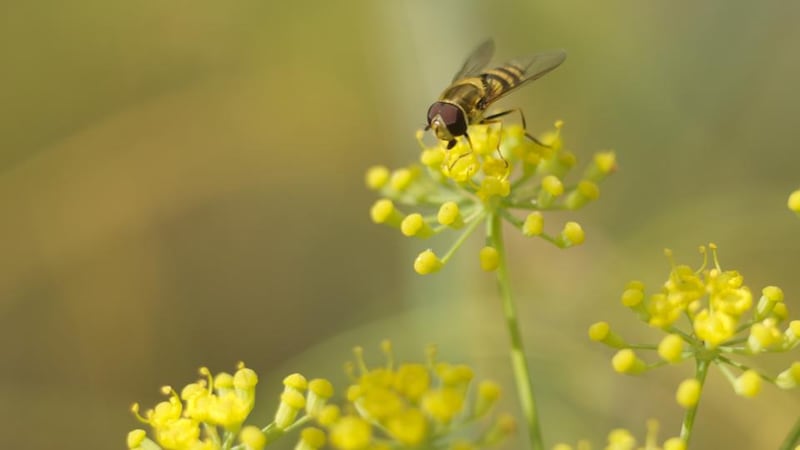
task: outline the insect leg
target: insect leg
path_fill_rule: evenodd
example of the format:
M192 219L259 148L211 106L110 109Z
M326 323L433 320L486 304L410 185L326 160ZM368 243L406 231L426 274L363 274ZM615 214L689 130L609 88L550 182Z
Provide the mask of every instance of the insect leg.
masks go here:
M519 112L521 119L523 128L525 132L525 136L532 140L535 143L543 147L550 148L551 146L543 143L528 132L526 125L526 120L523 112L521 108L515 108L493 114L484 118L480 123L484 123L494 121L499 118L514 112Z
M481 124L495 124L495 123L499 124L499 128L498 133L501 134L502 132L503 125L502 121L498 120L495 115L485 118L481 122ZM496 148L496 151L499 157L503 162L505 167L508 168L509 164L503 155L500 149L500 141L498 138L498 144ZM506 111L500 116L507 114L512 111Z
M471 139L467 133L464 133L464 137L465 137L468 143L470 149L469 152L463 153L458 156L455 161L454 161L448 166L448 170L452 171L452 170L456 163L462 159L463 158L472 154L474 150L472 144ZM450 146L448 146L448 149L453 148Z

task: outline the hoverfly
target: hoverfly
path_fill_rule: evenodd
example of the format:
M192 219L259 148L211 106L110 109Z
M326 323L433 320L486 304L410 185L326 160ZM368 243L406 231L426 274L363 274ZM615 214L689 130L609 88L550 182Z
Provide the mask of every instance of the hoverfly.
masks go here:
M494 52L494 41L489 39L473 50L450 84L428 110L426 131L432 128L437 138L448 143L446 148L453 149L459 136L464 136L469 143L468 125L496 122L498 118L514 112L519 112L525 129L525 119L521 109L515 108L485 116L486 109L500 98L528 82L539 78L559 66L566 59L566 53L562 50L533 54L512 60L495 68L484 70ZM535 142L542 144L525 130L526 136Z

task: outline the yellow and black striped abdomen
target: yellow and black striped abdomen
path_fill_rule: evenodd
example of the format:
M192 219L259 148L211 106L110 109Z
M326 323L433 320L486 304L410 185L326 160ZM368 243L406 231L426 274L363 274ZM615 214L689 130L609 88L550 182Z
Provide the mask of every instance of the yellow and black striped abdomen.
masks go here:
M485 93L482 107L485 108L496 99L517 87L526 80L523 69L513 64L507 64L491 69L487 70L478 75L483 81L485 88Z

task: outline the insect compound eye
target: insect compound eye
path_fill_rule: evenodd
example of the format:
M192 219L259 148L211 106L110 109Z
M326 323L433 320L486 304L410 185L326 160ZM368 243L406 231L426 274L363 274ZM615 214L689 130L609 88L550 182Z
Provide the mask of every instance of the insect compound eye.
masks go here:
M428 123L430 124L434 119L438 115L452 136L459 136L464 135L467 131L467 123L466 118L460 108L453 104L442 102L436 102L429 108L428 115Z

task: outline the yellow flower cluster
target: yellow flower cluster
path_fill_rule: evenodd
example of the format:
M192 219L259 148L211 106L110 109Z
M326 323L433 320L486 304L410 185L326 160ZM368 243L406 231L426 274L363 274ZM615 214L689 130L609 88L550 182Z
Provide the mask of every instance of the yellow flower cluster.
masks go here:
M344 450L369 450L421 448L434 448L471 449L485 448L500 443L516 429L515 421L508 415L495 416L484 429L470 439L465 432L481 424L479 420L488 418L500 394L500 387L491 381L481 382L472 396L470 387L473 383L474 373L468 366L436 362L431 350L427 364L415 363L395 364L390 342L383 342L383 349L386 355L386 364L369 369L364 361L362 349L356 348L356 363L350 366L352 384L347 391L347 405L342 408L332 405L326 406L317 417L318 423L327 430L329 442L333 448Z
M516 421L508 415L493 416L492 410L500 395L500 386L490 381L483 381L473 390L473 372L468 366L436 362L434 351L429 350L427 364L409 363L395 365L391 344L386 340L382 345L387 360L384 366L369 369L364 361L362 349L356 348L357 364L348 366L352 382L342 407L328 403L335 393L332 385L326 378L309 380L297 373L285 377L279 403L273 421L263 428L242 425L255 404L256 373L241 363L235 374L220 373L215 376L206 368L200 368L202 380L186 385L179 393L170 387L161 388L169 398L140 415L138 403L131 408L135 416L152 429L153 440L143 428L128 433L127 445L130 450L261 450L294 430L302 428L294 450L317 450L326 445L338 450L370 450L428 448L475 450L502 443L516 428ZM469 432L478 430L470 439ZM319 426L307 426L314 421Z
M686 450L686 444L681 438L677 437L670 438L663 442L663 445L659 445L658 440L659 423L655 420L649 420L647 424L647 434L643 445L638 445L637 441L633 434L627 429L615 429L609 432L607 446L603 448L606 450ZM591 444L585 441L579 441L576 446L561 443L553 447L552 450L591 450Z
M576 164L575 154L565 150L561 135L563 123L558 121L553 131L539 138L546 147L527 139L521 126L472 125L469 129L470 140L461 140L450 151L442 141L428 147L423 141L423 131L418 132L417 138L422 149L419 163L392 171L383 166L374 166L366 172L366 185L381 195L371 208L370 215L374 222L396 228L406 237L429 238L449 229L462 231L453 245L441 258L430 249L422 252L414 262L414 269L421 274L429 274L440 270L480 223L488 222L492 216L500 216L528 236L538 236L562 248L582 244L585 234L578 223L568 220L555 235L546 233L542 211L559 210L576 210L599 197L599 183L616 169L615 155L611 151L598 153L575 184L565 184L565 177ZM485 248L480 253L480 266L488 271L496 269L496 254ZM512 210L526 211L526 217L517 217ZM406 212L407 208L420 208L420 212Z
M787 321L788 313L781 289L775 286L764 287L759 299L755 302L750 288L745 285L743 276L735 270L723 270L718 260L715 245L710 244L710 252L704 247L700 247L705 259L701 267L695 270L685 265L677 265L673 262L669 276L659 291L647 295L643 284L637 281L629 282L621 297L621 302L651 326L663 330L666 334L657 345L629 344L605 322L594 323L589 330L589 338L619 350L612 359L612 367L620 373L635 374L666 364L676 364L690 359L695 361L698 367L706 367L712 363L721 369L739 395L750 397L757 395L764 380L787 390L800 384L800 362L796 362L775 377L760 373L736 360L734 355L755 355L765 352L786 352L800 346L800 320ZM700 375L686 380L677 388L676 401L685 408L692 408L698 403L705 372ZM655 349L661 361L648 364L637 355L635 349ZM708 262L709 252L714 262ZM682 321L687 324L683 327L679 326ZM671 259L671 252L667 251L667 256Z
M255 389L258 379L255 372L240 363L234 375L223 372L213 376L207 368L201 368L200 373L204 378L196 382L188 384L179 393L167 385L161 391L170 398L140 414L138 404L132 405L132 411L140 421L150 426L155 440L149 438L145 430L137 428L128 434L127 444L129 449L140 450L168 449L185 450L211 450L228 448L241 430L242 443L248 448L257 449L263 447L265 438L261 431L253 427L241 427L254 405Z

